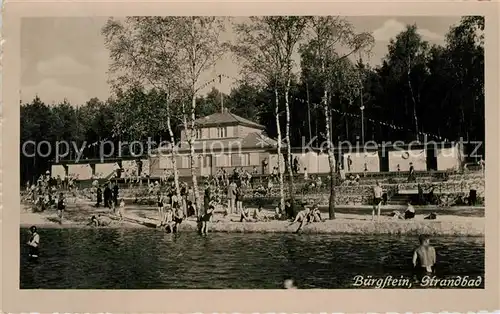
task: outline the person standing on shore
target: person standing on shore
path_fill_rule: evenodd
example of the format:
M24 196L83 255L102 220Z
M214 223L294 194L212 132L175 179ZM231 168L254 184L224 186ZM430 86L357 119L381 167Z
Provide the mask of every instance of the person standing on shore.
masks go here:
M109 186L109 183L107 183L105 188L104 191L104 206L110 208L111 208L112 196L112 192Z
M377 212L377 220L379 219L380 215L380 209L381 207L383 190L382 190L380 182L377 182L374 188L373 189L373 202L372 217L372 221L374 220L375 216L375 212Z
M242 203L243 195L243 188L244 187L240 186L236 188L235 193L236 211L236 213L240 213L243 207L243 201Z
M99 208L102 202L102 190L100 186L97 187L96 196L96 205L94 205L98 208Z
M38 233L37 234L37 230L36 226L31 226L30 229L31 234L30 239L27 243L29 250L28 256L31 258L38 258L39 254L39 249L40 237Z
M118 207L119 190L118 184L116 181L113 187L113 201L116 207L117 205Z
M174 222L173 231L175 233L179 232L179 229L182 222L184 218L184 213L183 209L179 206L175 207L177 208L174 207L174 213L173 218Z
M59 219L59 223L62 224L63 217L63 213L65 209L65 199L63 194L62 191L59 195L58 201L57 204L57 211Z
M424 235L419 235L419 241L420 245L414 251L412 260L415 273L415 275L418 281L421 281L424 276L432 274L434 270L434 266L436 262L436 255L435 248L430 245L430 240L428 236Z
M206 213L199 218L199 231L201 235L207 235L208 233L208 224L211 220L215 207L212 205L210 205Z
M228 208L228 213L231 214L235 211L236 201L236 184L233 180L229 185L227 190Z
M164 195L160 192L158 192L157 197L158 215L159 216L158 218L159 220L158 227L162 226L163 223L165 218L164 206L165 204Z

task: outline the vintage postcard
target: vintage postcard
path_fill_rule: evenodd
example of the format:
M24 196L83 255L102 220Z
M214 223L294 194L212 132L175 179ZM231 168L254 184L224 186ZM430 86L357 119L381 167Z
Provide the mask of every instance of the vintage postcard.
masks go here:
M3 3L3 130L2 312L324 312L493 311L499 308L498 259L498 135L499 6L494 2L347 3L223 2L70 2L62 3L16 1Z

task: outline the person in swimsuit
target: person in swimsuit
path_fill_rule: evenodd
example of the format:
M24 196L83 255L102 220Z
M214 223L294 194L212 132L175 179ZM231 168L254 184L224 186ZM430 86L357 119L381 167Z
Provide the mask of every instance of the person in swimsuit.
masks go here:
M100 214L96 217L95 215L92 216L88 225L94 226L97 227L101 227L108 226L112 224L112 222L111 218L102 216Z
M157 196L157 204L158 208L159 222L158 227L162 226L163 223L165 218L164 205L164 197L162 193L158 191Z
M380 217L380 206L381 208L383 190L382 190L380 182L377 182L375 187L373 189L373 203L372 216L372 220L374 220L375 216L375 211L377 214L377 219L381 218Z
M173 218L174 218L174 223L173 232L176 233L179 231L180 224L182 223L184 217L184 213L180 206L176 206L178 207L173 210L175 210Z
M249 209L247 207L243 207L241 211L241 215L240 222L246 221L244 222L250 222L251 220L249 216Z
M65 211L65 199L63 193L60 193L59 196L57 204L57 212L59 219L59 223L62 224L64 209Z
M125 203L123 198L121 198L120 201L118 215L119 213L120 221L124 220L123 219L125 210Z
M317 204L315 205L314 205L309 216L309 222L321 222L323 221L321 217L321 213Z
M207 235L208 231L208 221L209 223L211 219L215 208L213 205L210 205L208 209L206 214L202 215L199 219L200 224L200 228L199 230L201 235Z
M168 233L172 233L173 231L173 227L174 223L173 218L173 210L170 208L169 207L166 211L164 223L165 227L165 229L167 232Z
M435 248L430 245L430 240L428 236L424 235L420 235L419 238L420 246L415 249L412 260L415 274L417 280L421 281L424 276L432 274L434 270L434 266L436 262L436 255Z
M253 214L253 219L256 221L264 221L268 219L262 214L262 205L259 205L257 209L256 208Z
M415 210L410 201L409 203L408 201L407 206L407 207L404 213L404 219L413 219L415 216Z
M35 226L31 226L30 229L31 235L30 239L27 243L29 250L28 256L35 259L38 258L39 254L39 249L40 237Z
M299 233L303 226L308 223L308 219L310 212L310 208L305 208L298 213L294 220L290 225L290 226L298 222L301 224L299 226L295 233Z

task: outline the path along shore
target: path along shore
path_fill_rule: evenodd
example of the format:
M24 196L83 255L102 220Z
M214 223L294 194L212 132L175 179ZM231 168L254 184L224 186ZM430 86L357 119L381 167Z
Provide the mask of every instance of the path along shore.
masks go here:
M378 221L371 221L371 215L366 214L371 211L370 206L357 206L352 208L354 213L347 213L350 207L342 207L342 213L336 213L336 219L308 224L303 228L302 233L309 234L321 233L326 234L377 234L416 235L421 234L451 236L484 236L485 232L484 208L470 207L451 208L443 211L447 214L440 214L441 208L434 208L437 215L437 220L424 220L425 214L419 214L419 207L416 208L417 214L413 220L397 220L387 215L395 209L402 210L404 208L386 207L381 210L383 214ZM25 227L35 225L41 228L86 228L91 216L100 214L112 218L112 223L108 228L154 228L157 222L157 212L155 208L146 208L142 206L128 206L125 210L125 216L122 222L117 221L108 209L92 207L90 203L78 204L68 204L63 224L59 224L55 209L50 209L42 213L32 213L29 206L21 205L20 226ZM272 233L292 233L298 228L297 224L290 226L290 222L286 221L274 220L254 222L239 222L239 215L234 214L225 216L221 213L216 213L210 226L210 232L227 232L242 233L249 232ZM195 218L185 219L181 226L181 231L197 231L197 224ZM264 210L264 215L273 216L273 212ZM432 209L422 208L422 212L428 212ZM476 212L468 216L467 212ZM483 213L478 216L478 211Z

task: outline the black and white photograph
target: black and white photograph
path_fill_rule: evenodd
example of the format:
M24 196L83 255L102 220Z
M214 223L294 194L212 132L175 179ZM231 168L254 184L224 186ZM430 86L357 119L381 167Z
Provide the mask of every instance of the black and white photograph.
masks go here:
M20 113L19 174L20 178L19 289L462 289L485 289L485 192L487 165L495 155L486 158L485 63L486 30L485 15L393 15L387 10L387 16L287 15L231 16L126 16L22 17L20 24Z

